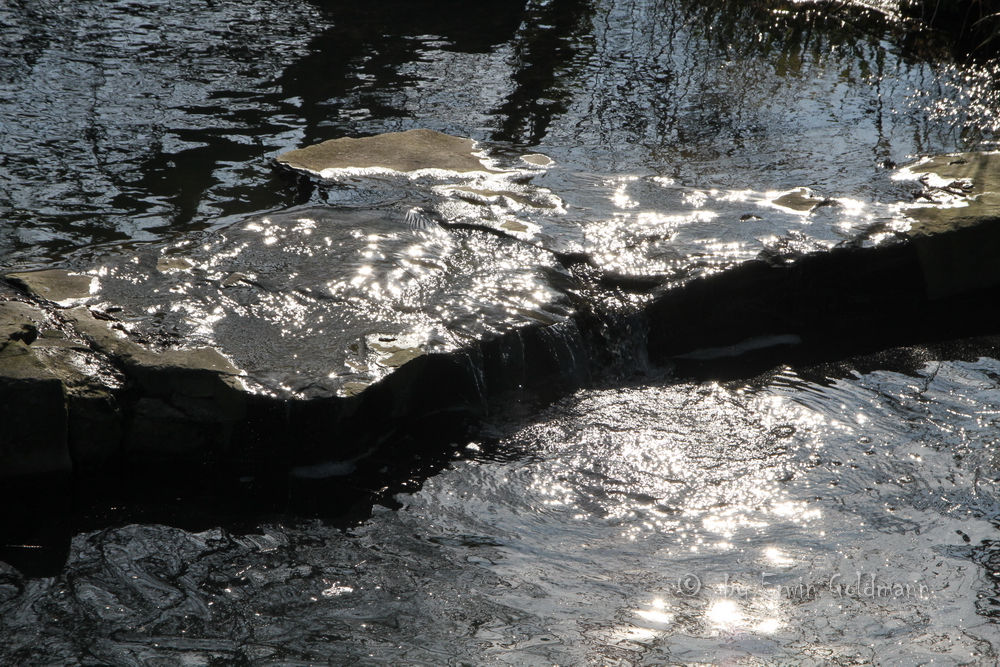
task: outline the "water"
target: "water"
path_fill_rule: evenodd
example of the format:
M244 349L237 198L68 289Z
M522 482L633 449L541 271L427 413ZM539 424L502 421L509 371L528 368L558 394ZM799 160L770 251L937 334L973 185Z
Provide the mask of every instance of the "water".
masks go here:
M17 664L361 664L660 665L995 664L997 640L995 584L982 568L996 545L995 463L999 362L983 359L976 362L934 362L913 377L887 371L818 385L785 370L761 388L681 384L665 381L581 391L525 423L494 424L496 442L473 445L491 454L459 459L415 493L399 497L401 510L378 509L370 521L344 534L320 524L273 524L247 536L138 526L78 535L66 571L57 578L25 581L9 570L2 581L5 653Z
M218 343L251 373L258 391L312 397L352 391L389 371L394 353L456 349L467 339L573 315L581 297L607 299L612 310L638 309L650 296L641 290L600 293L560 257L581 252L603 276L650 278L672 286L758 256L887 243L907 225L900 206L911 200L914 183L893 179L893 167L919 155L995 147L993 65L955 62L931 40L901 39L891 26L848 14L689 2L552 1L435 8L429 4L267 3L28 3L0 7L0 268L65 266L102 279L96 307L124 307L123 317L158 339ZM327 664L698 665L997 664L996 438L998 363L985 358L932 360L905 374L884 370L832 379L789 369L735 386L678 382L664 371L579 391L538 412L513 404L470 443L437 442L455 460L346 532L321 522L279 517L242 532L122 524L78 533L63 573L33 580L0 565L0 655L14 665L296 665ZM272 169L271 157L328 138L417 128L473 137L495 160L525 172L499 185L517 197L471 197L455 179L364 178L316 187ZM404 220L412 206L434 206L446 221L492 228L412 232ZM549 155L554 164L538 169L517 162L527 152ZM812 200L803 210L775 203L791 190ZM383 322L385 342L350 320Z

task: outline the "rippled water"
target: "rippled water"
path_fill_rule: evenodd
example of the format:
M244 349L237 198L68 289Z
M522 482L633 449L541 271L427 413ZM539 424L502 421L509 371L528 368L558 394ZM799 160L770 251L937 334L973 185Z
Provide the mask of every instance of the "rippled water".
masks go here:
M995 72L990 64L955 64L945 51L850 12L827 16L805 7L639 0L464 3L435 8L426 3L108 2L28 2L0 7L0 269L62 265L100 278L97 300L158 340L220 343L265 391L305 396L351 393L419 351L453 350L469 338L571 316L586 283L566 257L581 254L604 276L647 277L673 285L756 257L887 242L908 224L899 207L912 198L913 183L893 178L894 166L925 154L995 147ZM787 371L744 387L678 383L667 377L577 392L536 415L494 423L446 469L346 533L321 523L277 521L244 534L127 525L78 534L63 574L32 580L0 565L0 657L15 665L303 665L316 664L709 665L994 665L997 658L996 421L1000 406L998 361L936 361L910 376L883 371L819 383ZM489 155L517 173L490 182L369 176L316 186L273 170L271 157L321 140L417 127L475 138ZM414 231L404 223L410 207L435 208L445 225ZM544 170L517 162L528 151L554 159ZM640 292L614 296L627 309L647 298Z
M497 2L483 8L370 10L335 1L286 7L269 3L78 3L69 8L41 1L3 8L4 40L0 105L0 146L5 177L0 187L2 264L36 267L55 259L86 269L109 244L164 240L300 201L301 195L271 171L269 159L287 150L335 137L423 127L540 150L561 165L540 182L568 199L574 217L586 222L636 222L644 210L620 207L615 195L624 177L657 175L689 188L757 191L811 187L822 196L892 203L907 191L884 179L883 160L903 163L909 156L993 145L995 92L991 67L932 62L880 36L880 27L810 12L770 13L757 7L637 1L631 2Z
M823 384L808 383L788 370L758 389L663 382L583 391L556 404L526 425L495 425L497 442L474 444L491 455L459 460L412 495L401 496L402 510L378 510L369 522L345 534L319 524L271 525L241 538L216 529L199 534L152 526L111 529L77 536L66 572L55 579L26 581L10 570L0 580L5 654L17 664L200 664L823 665L992 665L997 659L996 586L983 567L995 559L997 498L994 494L1000 363L984 359L974 363L935 362L913 376L884 372Z

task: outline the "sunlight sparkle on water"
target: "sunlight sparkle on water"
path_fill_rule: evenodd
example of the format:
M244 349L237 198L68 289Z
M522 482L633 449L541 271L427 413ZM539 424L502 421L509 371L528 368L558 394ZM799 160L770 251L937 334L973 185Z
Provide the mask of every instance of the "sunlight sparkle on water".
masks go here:
M616 208L623 209L629 209L637 207L639 203L628 195L627 190L630 183L638 180L638 176L625 176L608 182L609 186L617 184L611 196L611 201Z
M771 562L777 565L791 565L795 563L795 559L789 558L784 555L780 549L772 547L765 549L765 557Z
M730 600L720 600L713 603L706 612L706 618L717 628L730 628L742 624L745 620L745 616L739 609L735 602Z

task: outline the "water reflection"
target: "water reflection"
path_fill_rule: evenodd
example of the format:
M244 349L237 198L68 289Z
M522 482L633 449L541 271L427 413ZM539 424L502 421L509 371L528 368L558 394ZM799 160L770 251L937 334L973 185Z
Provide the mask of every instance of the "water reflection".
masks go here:
M807 185L827 197L890 202L910 194L881 178L880 163L905 161L906 156L993 144L995 95L993 64L935 64L877 39L893 33L883 22L843 18L808 6L718 3L501 2L479 7L377 3L378 9L321 1L291 10L262 0L249 5L230 3L178 13L161 5L80 5L70 14L31 14L15 6L2 10L12 48L5 55L2 145L9 177L2 191L4 265L34 266L69 256L82 267L113 244L162 240L278 207L340 198L344 193L291 187L274 176L266 160L279 152L329 138L424 126L520 146L536 146L569 168L547 183L578 211L599 210L588 218L608 219L616 208L605 201L595 207L579 179L587 173L614 179L630 174L665 178L693 188L786 190ZM457 83L476 80L474 90Z
M497 426L511 458L461 461L404 497L401 511L381 510L347 536L320 524L272 526L245 537L135 526L78 536L67 572L58 578L26 583L9 570L0 571L1 653L17 656L29 650L52 665L69 664L83 650L113 665L177 657L265 664L275 661L435 664L441 654L471 663L574 665L615 660L628 665L779 664L993 664L985 647L1000 643L999 627L989 622L994 591L974 561L988 563L998 531L989 519L998 513L992 478L1000 364L984 361L935 363L913 377L883 371L818 387L787 372L783 382L744 392L719 386L664 384L585 391L563 401L529 424ZM710 517L731 518L724 543ZM655 525L654 516L670 516L671 526ZM78 633L68 620L88 618ZM38 646L39 629L52 639ZM788 390L791 380L810 392Z
M268 391L307 397L352 392L420 354L449 349L507 326L562 320L572 313L561 254L584 253L604 272L686 280L765 253L804 253L866 236L875 243L906 227L892 204L912 194L882 166L917 154L991 145L996 131L994 65L937 65L847 23L744 3L566 2L427 4L316 3L292 8L263 1L202 6L84 4L31 16L20 6L1 9L12 49L3 55L0 147L9 179L0 188L2 264L68 258L98 276L107 304L132 304L136 324L175 341L222 342ZM321 525L275 526L248 537L134 526L81 535L64 576L30 582L0 565L1 651L16 663L77 664L79 654L107 664L438 663L558 664L965 663L992 664L996 636L995 556L997 367L984 362L934 364L913 377L884 373L816 386L788 372L757 392L665 383L583 392L522 427L498 435L501 447L533 457L461 462L346 537ZM415 183L375 178L296 188L273 177L267 156L327 138L425 126L542 151L556 159L534 182ZM434 203L453 227L440 234L410 230L405 211Z

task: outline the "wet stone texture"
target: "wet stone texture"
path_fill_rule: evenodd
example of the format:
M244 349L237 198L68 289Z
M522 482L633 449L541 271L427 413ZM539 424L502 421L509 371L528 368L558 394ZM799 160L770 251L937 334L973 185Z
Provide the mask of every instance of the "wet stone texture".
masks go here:
M133 341L109 321L98 320L85 305L62 309L54 307L49 298L71 301L87 300L89 293L63 289L57 285L89 286L93 279L50 269L39 276L28 274L13 277L12 283L30 289L21 299L0 301L0 313L4 323L0 335L0 389L9 394L2 404L7 414L2 435L5 453L3 473L14 478L36 472L69 471L71 461L85 468L119 455L121 448L161 450L194 449L226 445L233 425L243 418L243 394L236 369L214 349L155 352ZM47 299L29 304L31 296Z
M941 297L972 289L992 287L1000 283L1000 265L995 258L1000 257L1000 153L994 152L952 154L923 159L903 170L901 175L917 178L922 186L918 196L919 205L905 208L905 213L916 221L907 234L914 238L929 291L934 297Z
M646 354L685 373L760 372L782 361L813 363L911 340L989 333L990 313L970 318L973 328L935 327L949 318L926 319L922 312L980 313L985 302L975 291L998 283L993 256L994 219L980 200L993 190L993 154L964 154L926 160L900 172L898 177L920 179L926 203L903 211L919 220L934 216L935 228L914 224L909 244L859 242L827 252L772 254L749 246L719 263L730 269L692 281L655 262L663 247L686 248L680 235L661 237L653 231L675 220L651 220L647 235L628 229L634 238L601 236L600 226L576 230L558 196L531 183L544 156L488 158L505 170L486 170L472 140L417 129L363 139L338 140L283 155L278 161L327 183L392 190L366 206L305 206L251 218L161 249L113 258L84 274L55 270L7 274L7 283L38 303L7 300L3 309L7 387L32 380L54 418L42 420L51 431L25 440L28 426L11 429L10 441L61 443L22 448L49 462L7 466L10 475L32 470L69 470L69 457L83 468L120 457L239 456L243 449L271 448L282 465L314 465L361 456L404 421L439 413L482 415L493 396L537 381L579 386L609 367L625 373L641 370ZM840 225L848 205L801 188L756 199L715 193L716 200L796 219ZM689 221L695 229L706 194L634 179L621 185L635 198L676 194L694 208ZM703 254L717 229L705 224L704 240L689 236L687 253ZM850 333L879 322L861 349ZM984 212L970 223L966 210L976 205ZM248 403L272 406L248 416ZM873 299L870 284L885 285Z

